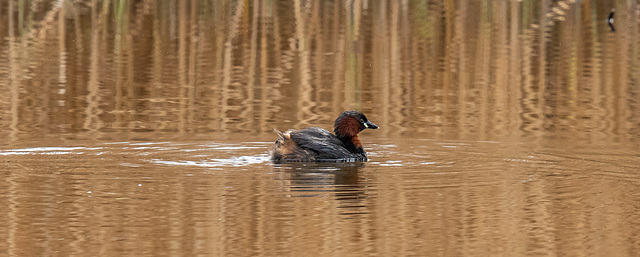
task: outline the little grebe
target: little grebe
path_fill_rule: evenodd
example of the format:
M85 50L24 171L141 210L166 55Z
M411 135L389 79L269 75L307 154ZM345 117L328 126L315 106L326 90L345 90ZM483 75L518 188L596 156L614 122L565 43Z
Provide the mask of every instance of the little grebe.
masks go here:
M277 130L274 131L280 136L276 141L272 154L272 161L276 163L293 162L342 162L367 161L366 154L357 135L360 132L365 129L378 129L378 126L369 121L363 113L355 111L345 111L334 121L334 131L335 135L324 129L317 127L312 127L300 130L289 130L283 133Z

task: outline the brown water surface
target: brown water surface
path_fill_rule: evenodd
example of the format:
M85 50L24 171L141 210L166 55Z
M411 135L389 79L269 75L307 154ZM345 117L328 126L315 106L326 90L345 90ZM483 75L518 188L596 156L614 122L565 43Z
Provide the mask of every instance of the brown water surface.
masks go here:
M0 103L0 206L0 256L160 256L166 255L261 256L527 256L637 256L640 246L640 4L632 1L153 1L0 1ZM268 156L278 130L319 126L330 130L336 115L348 108L363 111L381 130L364 130L360 136L370 159L368 163L272 164ZM615 7L615 32L605 21Z

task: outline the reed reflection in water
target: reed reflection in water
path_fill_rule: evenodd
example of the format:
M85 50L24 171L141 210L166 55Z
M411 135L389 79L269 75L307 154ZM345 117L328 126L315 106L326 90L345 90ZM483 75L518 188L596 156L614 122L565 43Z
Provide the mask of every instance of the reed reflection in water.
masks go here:
M317 1L179 1L127 0L32 1L0 1L0 73L0 152L0 205L0 245L0 252L10 255L207 255L332 255L336 256L445 255L634 255L638 250L640 163L638 140L640 135L639 84L640 4L632 1ZM270 164L267 152L276 136L271 130L319 126L329 129L337 114L348 109L359 109L383 129L360 134L372 161L365 164ZM612 8L616 8L614 33L606 21Z
M638 86L638 5L632 4L618 9L616 33L611 32L604 21L615 2L518 2L464 1L460 3L409 1L405 2L367 1L341 2L305 1L278 2L262 1L110 1L37 3L26 7L23 2L8 1L1 5L4 25L0 47L7 62L0 63L2 97L0 127L14 140L49 134L81 133L84 137L99 138L113 132L177 132L181 135L191 132L267 132L275 128L327 124L344 109L361 109L388 129L381 132L388 136L416 133L429 137L488 139L499 137L554 136L559 132L583 139L608 137L635 138L639 135Z

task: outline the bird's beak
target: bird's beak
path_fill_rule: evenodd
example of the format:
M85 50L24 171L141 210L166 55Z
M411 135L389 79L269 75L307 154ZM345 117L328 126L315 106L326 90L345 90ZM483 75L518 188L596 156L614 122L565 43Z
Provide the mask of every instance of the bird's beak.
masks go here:
M369 121L366 121L364 124L365 128L372 129L378 129L379 127L375 124Z

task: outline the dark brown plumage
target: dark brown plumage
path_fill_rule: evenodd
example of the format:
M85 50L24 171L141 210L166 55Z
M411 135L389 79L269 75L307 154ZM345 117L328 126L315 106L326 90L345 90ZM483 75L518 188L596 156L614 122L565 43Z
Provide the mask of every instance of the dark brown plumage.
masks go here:
M300 130L290 130L283 132L275 130L279 137L276 141L272 154L272 161L276 163L295 162L344 162L367 161L366 153L358 137L358 133L365 129L378 129L378 126L369 121L363 113L355 111L345 111L338 117L334 123L334 134L324 129L316 127L312 127Z

